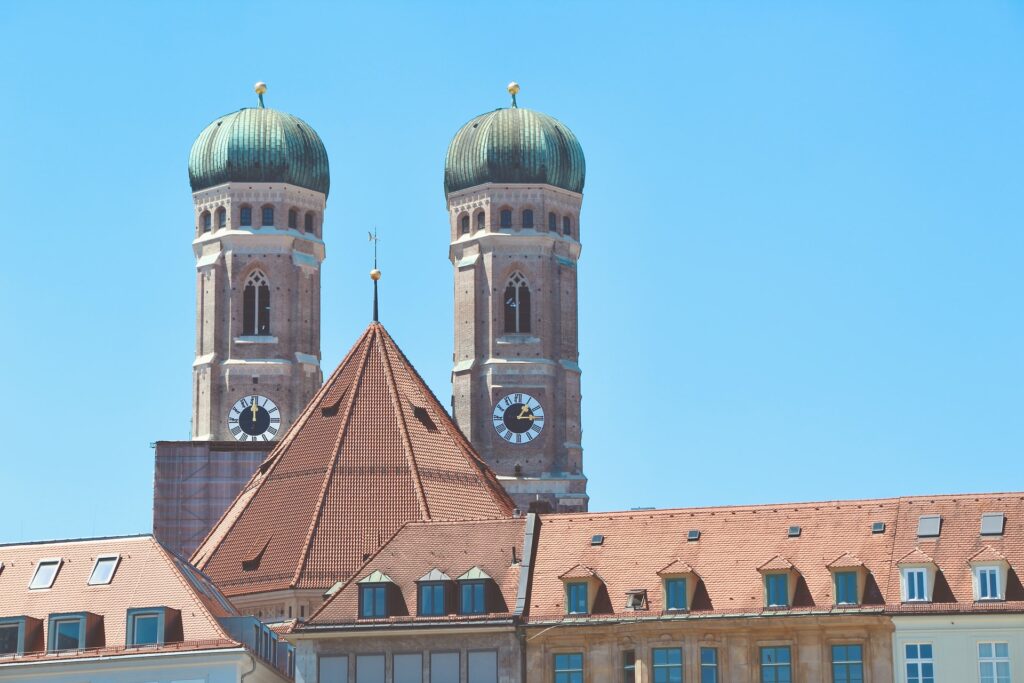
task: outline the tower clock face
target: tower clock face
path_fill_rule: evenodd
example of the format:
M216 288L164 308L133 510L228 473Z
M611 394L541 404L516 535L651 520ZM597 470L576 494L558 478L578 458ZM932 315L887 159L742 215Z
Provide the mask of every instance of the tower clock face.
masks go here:
M257 440L268 441L274 439L280 430L281 416L278 406L269 398L255 394L239 399L231 408L228 418L228 427L232 435L239 441L253 441Z
M514 445L519 445L529 443L539 437L544 427L545 417L541 403L536 399L528 394L522 393L511 393L499 399L492 412L492 419L493 425L499 436L507 442Z

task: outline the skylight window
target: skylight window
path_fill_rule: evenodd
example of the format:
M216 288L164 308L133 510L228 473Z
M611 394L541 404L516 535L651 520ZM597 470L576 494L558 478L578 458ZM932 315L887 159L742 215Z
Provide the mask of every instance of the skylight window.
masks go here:
M604 539L604 535L598 534L594 534L591 539L591 546L598 546L603 545Z
M687 537L687 541L690 542L699 541L701 534L700 530L696 529L692 529L688 531Z
M941 523L941 515L923 515L919 517L918 533L918 537L937 537L940 535Z
M788 528L788 537L794 538L796 537L800 537L802 531L800 526L795 525Z
M1003 512L997 512L995 513L986 513L982 515L980 535L1003 535L1005 517Z
M47 589L52 587L59 570L62 563L61 559L57 558L55 559L44 559L39 561L32 579L29 585L29 590Z
M871 529L871 534L881 534L885 532L886 526L885 522L873 522Z
M115 571L118 565L120 557L119 555L107 555L97 557L87 585L106 585L111 583Z

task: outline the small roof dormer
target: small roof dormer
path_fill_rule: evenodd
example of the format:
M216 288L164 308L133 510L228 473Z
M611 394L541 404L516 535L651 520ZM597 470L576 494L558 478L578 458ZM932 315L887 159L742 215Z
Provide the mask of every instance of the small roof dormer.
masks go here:
M682 560L676 559L655 573L661 578L663 591L663 609L667 611L689 611L692 607L695 591L700 578L692 566Z
M862 560L849 553L844 553L826 565L831 575L834 592L834 603L838 606L853 606L862 604L863 600L868 572Z
M557 577L564 583L566 606L566 613L570 615L585 615L593 613L596 596L603 582L594 569L582 564L577 564Z
M896 563L900 570L901 584L901 602L932 602L935 580L938 569L932 557L919 548L915 548L903 556Z
M756 569L763 576L765 601L764 605L766 609L786 609L793 605L799 573L791 562L780 555L775 555Z

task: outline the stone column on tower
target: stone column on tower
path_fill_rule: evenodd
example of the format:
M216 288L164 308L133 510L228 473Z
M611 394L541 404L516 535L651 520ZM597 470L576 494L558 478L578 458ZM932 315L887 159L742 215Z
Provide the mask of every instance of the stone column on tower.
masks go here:
M454 319L453 414L458 424L522 510L587 510L586 480L582 461L581 400L577 311L577 265L581 248L580 214L586 165L579 141L564 124L547 115L517 106L518 85L511 83L512 106L477 116L462 127L452 141L446 157L445 188L450 221L450 258L454 268Z

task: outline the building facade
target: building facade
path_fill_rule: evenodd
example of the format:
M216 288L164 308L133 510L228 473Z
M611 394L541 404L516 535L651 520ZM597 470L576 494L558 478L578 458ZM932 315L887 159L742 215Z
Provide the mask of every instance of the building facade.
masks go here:
M476 117L459 129L448 149L445 170L445 188L450 225L450 259L454 269L454 364L452 374L452 408L456 422L494 471L521 509L539 511L581 511L587 509L586 479L583 471L578 320L577 264L581 247L580 215L586 163L578 140L564 124L545 114L516 106L517 85L512 84L513 106Z
M281 437L320 387L320 268L325 256L323 221L329 187L329 168L326 150L316 132L300 118L263 106L264 84L257 84L258 105L219 117L202 131L191 149L188 166L194 206L193 249L196 260L196 330L192 401L191 442L157 442L154 496L154 530L162 541L186 556L192 552L269 451L268 445Z

